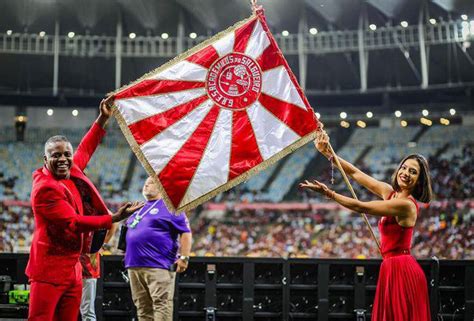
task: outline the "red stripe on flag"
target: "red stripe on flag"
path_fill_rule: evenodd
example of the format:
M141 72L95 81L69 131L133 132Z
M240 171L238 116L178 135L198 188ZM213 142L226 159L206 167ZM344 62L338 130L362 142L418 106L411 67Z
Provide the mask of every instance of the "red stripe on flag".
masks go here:
M279 53L278 49L273 46L273 43L271 43L256 60L259 65L260 65L262 72L276 67L282 65L284 66L284 60L280 53Z
M251 36L255 26L257 19L254 19L243 26L235 30L234 51L235 52L239 52L244 53L246 49L249 40Z
M207 95L199 97L180 105L174 107L168 110L144 119L130 125L129 128L137 143L140 145L146 142L160 133L164 130L178 121L184 116L196 108L205 101L209 99Z
M167 80L155 80L147 79L149 80L144 80L133 86L115 95L116 100L120 99L136 97L143 96L155 95L163 93L167 93L205 87L205 82L191 81Z
M198 64L206 68L209 68L215 60L219 58L219 55L215 49L212 45L209 45L209 46L201 50L187 58L185 59L188 61L193 63Z
M231 151L229 169L229 180L230 180L249 170L263 161L263 159L260 153L255 135L248 116L247 112L245 111L233 111L232 137Z
M281 52L276 41L270 31L266 21L265 15L263 14L263 10L257 10L258 18L260 22L270 41L270 47L276 48L281 55L280 58L288 73L292 82L299 94L301 98L309 109L308 113L311 113L306 121L315 123L315 130L318 126L318 122L312 110L311 110L309 102L306 97L301 88L298 84L298 82L295 76Z
M313 110L310 107L308 111L303 110L302 108L295 105L275 98L265 94L262 92L259 98L259 102L270 112L283 122L297 134L302 137L317 129L317 124Z
M205 151L208 142L212 134L220 109L218 106L214 105L204 119L186 142L173 158L168 163L164 169L158 175L173 205L177 208L185 194Z

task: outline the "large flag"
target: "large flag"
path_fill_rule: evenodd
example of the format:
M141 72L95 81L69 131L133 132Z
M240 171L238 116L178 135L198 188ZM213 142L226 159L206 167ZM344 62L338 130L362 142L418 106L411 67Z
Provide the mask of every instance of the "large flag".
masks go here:
M129 143L149 175L156 178L165 201L170 210L178 211L187 210L236 185L313 139L318 126L314 113L268 28L262 10L257 10L251 17L220 33L141 78L133 83L114 92L116 110L115 115Z

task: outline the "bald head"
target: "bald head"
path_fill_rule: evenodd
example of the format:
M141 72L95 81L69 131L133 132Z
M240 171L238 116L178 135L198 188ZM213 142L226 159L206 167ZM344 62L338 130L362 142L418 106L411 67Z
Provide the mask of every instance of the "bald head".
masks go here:
M152 177L148 177L145 182L142 193L145 198L149 201L150 200L156 200L161 198L161 194L160 194L158 186L154 179Z

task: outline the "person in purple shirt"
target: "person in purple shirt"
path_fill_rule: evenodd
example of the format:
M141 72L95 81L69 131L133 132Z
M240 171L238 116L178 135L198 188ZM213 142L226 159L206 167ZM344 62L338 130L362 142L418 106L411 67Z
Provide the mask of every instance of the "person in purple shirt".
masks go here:
M143 189L143 195L147 201L144 207L134 213L127 221L125 261L125 266L128 270L133 301L136 307L139 321L171 321L173 314L173 301L176 272L180 273L187 269L191 249L192 235L188 220L184 212L177 215L169 212L161 198L157 185L153 179L149 177L145 182Z

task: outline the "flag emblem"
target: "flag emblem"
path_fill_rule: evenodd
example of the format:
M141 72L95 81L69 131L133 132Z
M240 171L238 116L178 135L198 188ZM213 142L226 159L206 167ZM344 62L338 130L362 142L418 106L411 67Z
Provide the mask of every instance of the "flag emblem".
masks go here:
M224 108L229 108L235 110L240 110L249 106L255 102L260 94L261 90L261 71L257 63L250 57L240 53L230 53L216 61L209 70L206 80L206 85L208 96L218 105Z
M115 115L129 143L149 174L157 179L164 199L170 210L179 211L187 210L236 185L314 138L318 126L315 115L269 30L262 10L258 10L251 17L222 32L129 85L114 92L116 110Z

